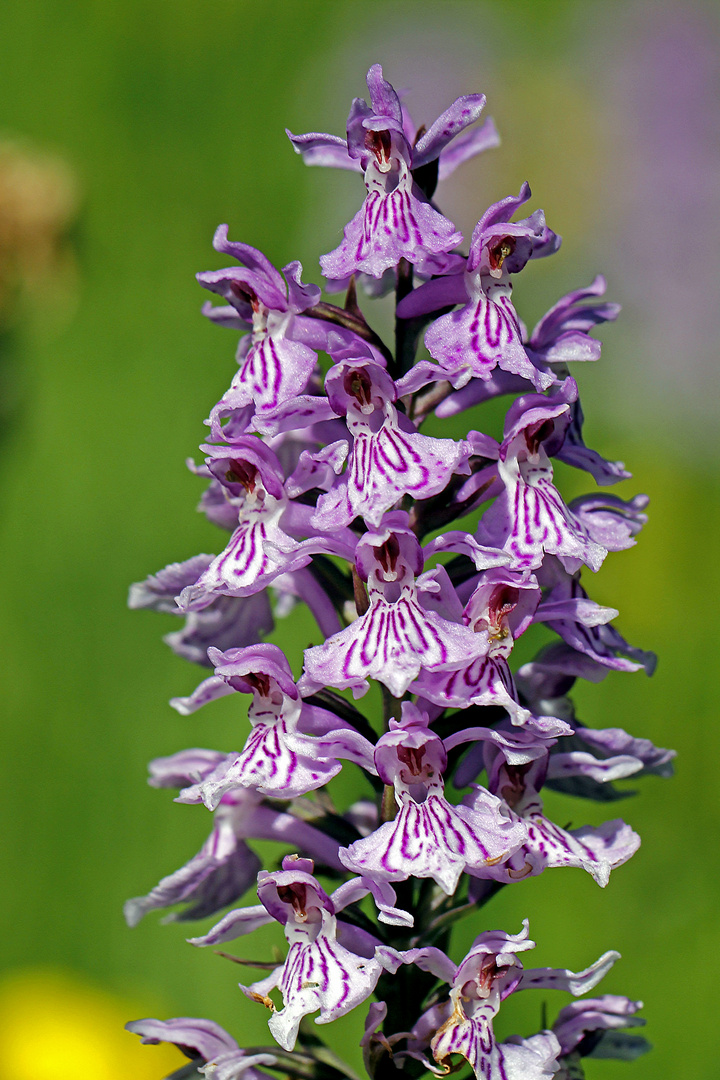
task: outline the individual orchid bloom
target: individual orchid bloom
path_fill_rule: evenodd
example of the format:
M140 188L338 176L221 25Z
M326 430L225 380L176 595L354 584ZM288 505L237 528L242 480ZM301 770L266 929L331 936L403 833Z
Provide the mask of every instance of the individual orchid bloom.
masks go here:
M408 525L407 513L398 511L386 515L379 531L366 533L358 543L356 551L356 571L368 590L368 610L346 628L323 643L305 651L305 672L300 684L304 693L323 686L352 690L356 698L368 691L368 679L376 679L384 684L394 696L401 697L422 669L437 670L447 666L458 666L483 649L483 643L467 627L442 617L430 608L424 594L431 598L437 590L452 588L442 567L429 572L416 581L423 568L422 549Z
M628 549L636 544L635 538L647 522L648 518L645 510L649 502L648 495L639 494L626 501L617 496L605 493L594 495L585 495L572 500L568 505L568 509L585 528L592 539L610 551L619 551Z
M509 764L503 747L487 741L484 745L488 789L502 800L509 816L522 821L528 829L528 840L500 867L490 866L477 875L508 883L539 874L548 867L575 866L585 870L603 887L607 884L611 870L628 860L639 847L640 839L627 824L618 819L604 823L597 828L589 826L571 830L562 829L544 816L542 800L538 794L547 776L548 754L525 764ZM566 775L574 771L582 774L586 770L597 779L609 781L627 776L637 771L638 763L630 756L617 758L610 762L598 762L589 755L565 762ZM466 805L473 806L478 795L474 792L466 798Z
M249 1054L219 1025L209 1020L183 1017L162 1021L151 1018L133 1021L125 1025L127 1030L140 1036L143 1044L157 1044L165 1042L175 1045L197 1065L197 1073L201 1073L209 1080L270 1080L270 1075L258 1066L276 1066L278 1062L275 1056L267 1053Z
M527 351L535 365L542 368L546 365L565 365L571 362L590 362L599 359L601 352L601 343L589 336L589 332L597 325L616 319L620 311L620 305L606 302L594 303L594 298L603 296L606 289L605 277L598 274L589 286L570 292L559 300L540 320L533 330L526 344Z
M457 390L473 378L489 380L498 365L503 371L529 381L538 390L544 390L555 382L555 376L532 363L523 343L523 330L511 300L512 286L511 276L521 271L531 257L538 257L557 250L559 238L547 228L542 210L521 221L511 223L510 218L530 197L530 186L524 183L517 197L509 197L490 207L474 229L464 274L436 278L417 289L398 305L398 316L408 318L455 304L461 307L437 319L426 332L425 343L430 354L440 365L439 377L448 379Z
M183 629L167 634L163 639L179 656L201 665L208 666L207 650L210 645L225 648L254 644L272 631L274 622L267 593L260 592L252 596L242 598L217 595L203 610L187 612ZM143 582L133 584L130 589L128 604L131 609L144 608L181 616L183 614L175 599L184 589L193 585L213 561L214 556L202 554L180 563L171 564Z
M567 378L555 396L527 395L518 399L509 410L505 422L505 436L498 453L498 472L506 488L482 517L477 534L478 540L505 549L513 558L515 567L531 569L539 567L545 554L556 554L570 574L584 564L594 571L598 570L608 550L592 539L584 525L567 507L553 483L553 471L550 458L562 444L570 418L570 404L578 396L574 379Z
M283 475L277 457L267 445L256 437L241 437L232 447L205 446L208 468L225 489L226 499L236 508L238 524L225 550L215 558L194 583L182 590L177 602L184 611L202 610L220 595L244 597L259 592L281 575L299 570L308 565L314 552L321 550L338 554L352 555L353 541L351 537L335 539L312 536L306 540L297 540L291 533L313 533L310 525L311 509L290 500L285 492Z
M249 810L246 804L222 805L215 814L212 831L198 853L183 867L162 879L146 896L129 899L124 906L124 915L129 926L134 927L149 911L166 908L179 903L188 905L180 914L171 915L169 919L194 920L213 914L242 896L253 883L261 866L260 860L239 835L238 826ZM255 799L253 808L259 800Z
M463 961L456 967L443 952L433 947L410 950L401 954L404 963L412 963L450 984L449 1001L431 1007L416 1024L409 1048L417 1051L428 1046L443 1072L451 1070L452 1055L457 1054L469 1062L478 1080L542 1080L553 1075L553 1066L560 1048L554 1036L542 1044L536 1043L528 1046L513 1041L497 1044L492 1024L504 1000L514 992L531 987L569 990L575 997L593 988L620 955L613 952L607 953L589 968L576 974L567 970L543 969L524 970L518 954L536 946L528 937L528 924L526 919L519 935L509 935L498 931L480 934Z
M472 812L467 807L451 805L444 794L443 773L447 765L447 754L442 742L427 726L427 718L412 704L403 702L402 722L390 721L390 730L379 739L374 751L374 761L379 777L393 790L398 810L397 816L366 837L340 851L340 859L349 870L376 880L398 881L410 878L431 878L449 895L453 894L463 871L472 875L483 867L501 862L525 841L523 826L513 828L501 811L499 801L480 788Z
M275 808L262 804L262 795L255 790L238 786L223 795L214 815L212 832L198 853L183 867L162 879L146 896L127 900L124 911L128 924L133 927L150 911L181 903L188 905L183 911L169 917L183 921L205 918L240 898L254 882L261 864L257 856L245 843L245 839L269 839L299 847L324 865L340 868L336 842L311 825ZM200 785L223 763L224 755L215 751L196 749L153 761L150 766L151 785L161 787L180 787L188 790L190 784ZM180 801L198 801L189 797Z
M567 371L566 365L571 362L594 361L600 358L601 343L588 335L595 325L616 319L621 307L617 304L592 302L594 298L603 296L606 286L604 277L599 274L587 288L573 291L564 297L538 322L526 344L526 351L535 365L560 377ZM630 477L622 462L607 461L596 451L585 446L582 434L584 418L579 398L571 406L572 418L563 444L556 456L566 463L590 472L598 484L609 485Z
M412 423L399 413L395 405L397 390L393 381L385 370L375 363L360 359L337 363L325 379L329 402L338 415L345 415L347 427L352 439L351 450L342 442L339 447L343 455L337 458L334 467L339 472L347 455L347 467L330 490L319 498L312 524L324 532L348 525L354 518L362 516L369 525L377 528L384 513L406 495L423 500L442 491L457 472L468 472L466 462L471 449L467 442L433 438L420 434Z
M227 306L214 308L209 304L202 310L214 321L251 332L250 336L241 340L238 356L239 369L229 389L214 409L211 418L212 425L221 425L223 419L232 414L236 430L247 430L255 415L260 418L304 390L317 364L317 352L310 345L322 346L322 327L316 319L298 318L304 312L314 307L320 299L320 289L314 285L303 285L300 278L303 267L296 261L284 268L285 279L262 253L246 244L230 242L227 237L228 226L220 225L212 241L215 249L238 260L240 266L197 274L199 284L226 299Z
M562 1009L558 1015L552 1029L560 1044L561 1080L570 1080L575 1074L572 1069L584 1057L614 1058L624 1060L633 1060L650 1049L650 1044L642 1036L630 1033L626 1029L645 1025L645 1020L635 1014L643 1007L643 1003L616 995L604 995L599 997L574 1002Z
M371 939L366 956L352 951L338 941L337 911L343 906L334 902L332 898L354 896L344 885L330 897L312 875L313 861L292 856L284 858L282 871L273 873L261 872L258 878L258 895L269 916L283 924L289 950L285 961L266 978L242 989L249 998L264 1004L273 1012L268 1025L275 1039L286 1050L293 1050L302 1018L319 1010L318 1024L328 1023L352 1010L371 994L392 953L374 946ZM276 987L282 992L283 1008L278 1012L268 995Z
M585 445L582 432L584 417L579 398L570 404L571 417L562 446L553 455L572 467L581 468L590 473L599 485L610 485L631 477L631 473L626 470L623 462L606 460L601 454ZM447 394L434 410L438 418L445 419L497 397L510 394L524 394L527 390L527 380L496 367L486 380L473 379L456 391ZM559 374L564 368L558 363L555 368L549 368L554 375ZM599 343L587 339L594 345ZM526 350L531 351L526 343Z
M360 271L378 279L403 258L414 264L451 252L462 240L461 233L430 204L412 173L437 161L445 176L458 164L498 141L492 126L470 133L465 130L478 119L486 101L484 95L470 95L457 99L426 132L411 133L397 93L383 77L381 65L375 63L366 75L371 104L361 99L354 99L347 124L347 140L317 133L295 136L287 132L296 151L309 163L362 170L367 191L364 205L344 230L344 240L338 248L320 259L323 274L329 279L341 279ZM463 132L462 140L452 149L448 144Z
M245 788L254 789L266 796L285 799L294 798L322 787L341 771L341 763L327 751L323 754L324 740L307 736L324 736L331 732L336 736L332 746L342 750L342 756L353 758L359 753L366 758L366 741L333 713L302 701L285 656L276 645L267 644L245 649L232 649L225 652L210 648L209 656L216 674L203 682L189 698L174 700L172 704L185 716L211 700L235 692L253 694L248 713L251 730L242 753L225 755L206 776L181 793L179 801L192 802L201 801L213 811L229 791Z
M343 240L337 248L320 259L321 270L326 277L337 280L360 271L378 279L390 268L396 267L402 258L413 264L449 252L462 242L462 234L426 200L413 180L403 148L404 138L393 131L368 131L367 137L374 157L365 170L366 198L361 209L345 227Z
M648 775L654 775L665 778L672 776L675 751L655 746L650 740L636 738L619 728L589 729L576 723L572 737L553 747L549 757L546 786L569 795L604 802L625 797L636 792L615 789L613 779L629 776L636 778ZM619 763L623 763L622 772L614 774Z
M445 179L461 164L487 149L499 145L499 137L491 119L486 119L480 127L470 130L470 126L478 120L486 102L485 95L472 94L460 97L432 123L429 129L424 126L417 131L404 104L400 101L400 119L413 169L421 168L438 160L439 179ZM295 151L301 155L307 165L333 167L364 172L373 155L372 147L367 146L362 131L357 129L357 118L370 113L366 102L355 100L349 119L348 128L353 124L351 149L350 129L347 139L327 134L313 133L296 136L286 131ZM392 128L397 131L397 104L400 100L392 87L383 80L381 65L375 65L369 70L367 80L372 106L378 118L385 117L396 122ZM369 124L366 130L373 130Z
M560 719L549 717L531 717L529 722L521 727L502 721L495 727L461 727L443 740L445 748L448 752L463 744L470 744L468 751L456 767L453 782L456 789L470 786L485 766L486 754L485 745L486 741L500 749L506 762L513 767L527 766L539 760L546 761L548 753L556 746L558 739L572 734L574 730Z
M546 560L541 571L542 584L550 586L535 616L536 621L545 621L572 649L584 654L597 664L613 670L637 671L643 668L649 675L654 671L656 660L655 655L629 645L610 622L618 615L618 610L597 605L590 600L577 575L567 573L559 560Z
M183 628L165 636L163 640L179 655L195 663L208 666L207 650L211 645L223 649L257 643L272 632L275 624L267 591L261 591L245 597L218 595L205 607L187 612ZM191 589L217 557L203 553L180 564L172 564L142 582L131 585L128 604L132 608L146 608L180 616L184 614L175 599L186 589ZM292 598L299 598L307 603L324 635L336 632L340 627L336 611L326 592L307 569L284 573L271 582L272 591L284 601L274 605L278 617L286 614L292 604ZM238 507L223 494L219 499L214 491L208 518L233 532L238 524ZM215 488L226 491L214 477L208 492ZM207 511L209 500L202 499L201 508Z
M467 603L462 620L477 636L480 653L469 662L456 668L421 673L412 688L420 697L439 706L465 708L471 705L491 705L504 707L516 724L526 723L531 713L520 704L508 659L515 641L531 623L542 593L536 579L530 572L499 567L489 569L480 575L480 581Z
M667 778L673 774L672 760L676 757L676 750L656 747L649 739L633 737L619 728L593 729L577 726L575 732L576 739L582 741L592 752L596 759L600 758L603 764L619 755L633 758L639 765L634 775L654 775ZM548 776L558 776L558 763L554 755L550 761Z

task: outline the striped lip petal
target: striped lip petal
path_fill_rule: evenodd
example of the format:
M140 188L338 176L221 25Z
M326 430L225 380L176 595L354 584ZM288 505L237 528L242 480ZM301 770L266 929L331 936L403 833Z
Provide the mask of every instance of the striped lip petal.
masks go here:
M326 917L324 930L312 944L293 943L276 984L282 993L284 1005L283 1009L272 1014L268 1025L277 1042L286 1050L293 1050L300 1023L304 1016L319 1011L316 1023L328 1023L347 1013L367 999L373 990L383 969L379 961L359 956L346 949L335 940L335 917Z
M341 860L348 869L376 880L397 881L410 877L431 878L449 895L453 894L463 871L474 873L505 858L527 838L522 822L511 823L503 812L499 800L480 788L473 807L451 805L445 797L442 773L447 764L447 756L441 740L425 726L418 710L405 704L402 723L394 725L379 741L374 752L379 775L387 784L392 784L400 811L396 818L340 853Z
M423 670L412 688L423 699L447 707L465 708L472 704L500 706L508 712L514 724L523 725L530 717L530 712L519 704L517 692L507 660L500 656L496 657L481 655L475 657L471 662L455 667L448 665L435 671ZM476 649L484 645L483 638L478 635Z
M312 522L319 529L348 525L355 517L362 516L374 529L379 526L384 514L405 495L424 499L443 491L456 472L461 471L470 449L466 442L434 438L420 434L408 421L404 426L410 430L401 429L399 417L394 405L395 387L386 372L373 364L362 362L347 370L342 384L335 378L328 377L328 392L336 409L346 413L348 430L354 439L346 471L337 480L330 491L320 497Z
M287 318L274 333L268 332L255 335L245 358L230 387L213 409L211 418L224 411L237 410L252 406L253 410L260 413L270 412L301 393L306 387L317 361L317 354L305 344L291 340L285 336Z
M371 156L364 173L368 193L362 207L344 230L344 239L335 250L321 257L320 262L323 275L330 279L341 279L358 272L366 273L374 278L380 278L385 271L396 266L403 257L415 264L430 256L448 253L463 240L453 224L422 198L413 183L407 162L401 157L392 157L389 164L393 167L384 168Z
M242 752L238 755L230 755L194 789L205 804L212 810L217 806L226 792L238 787L252 788L269 797L280 798L295 798L321 787L340 772L342 765L336 760L322 760L317 757L314 739L305 739L297 733L297 724L301 709L300 703L288 701L281 715L263 718L256 715L249 715L253 726Z
M511 554L516 569L535 569L541 565L545 554L556 554L570 574L584 564L594 571L599 570L608 550L591 539L587 530L569 509L553 484L553 472L550 460L540 444L530 460L523 451L527 441L522 431L508 446L506 459L498 462L499 474L506 488L483 515L478 532L479 541L496 545Z
M260 874L259 896L270 913L284 923L286 937L290 947L284 964L275 969L268 978L243 989L247 995L271 1008L270 1031L285 1050L293 1050L302 1017L319 1010L318 1023L328 1023L350 1011L367 998L372 992L383 969L381 960L355 954L337 941L337 923L332 902L313 877L303 868L313 866L309 860L297 859L298 870L293 869L293 857L283 859L283 872ZM275 987L282 992L283 1008L277 1012L268 995Z
M422 804L406 797L397 817L340 853L341 862L351 871L384 881L401 881L409 877L432 878L447 895L453 895L462 872L473 873L505 858L522 842L526 834L522 822L519 829L490 807L485 815L460 807L454 807L440 794L431 792Z
M439 1031L432 1044L433 1053L437 1062L446 1068L450 1065L450 1058L453 1053L464 1057L472 1067L477 1080L549 1080L556 1074L560 1047L553 1033L545 1032L528 1039L511 1040L497 1044L493 1031L491 1010L487 1005L475 1011L471 1019L464 1016L462 1005L456 1003L456 1010L449 1019L447 1029Z
M532 362L523 346L521 326L511 300L511 284L479 276L468 285L469 298L464 307L443 316L434 322L425 334L425 343L430 353L440 364L445 375L456 388L464 386L471 377L488 381L496 367L529 380L539 391L553 383L553 376L540 371Z
M178 604L183 611L201 610L209 605L219 595L242 597L256 594L281 575L303 569L311 560L311 554L306 550L317 541L298 541L284 531L281 523L288 506L288 500L284 497L278 500L266 493L261 500L253 502L247 500L240 507L240 522L224 551L216 557L194 585L185 588L178 599Z
M375 679L385 684L394 696L401 697L416 678L423 667L433 669L459 662L478 648L478 638L465 627L451 622L420 606L414 584L405 584L398 598L388 601L379 589L370 589L370 607L367 613L321 645L312 647L305 652L305 681L313 685L325 685L342 689L351 688L360 695L366 691L368 679Z

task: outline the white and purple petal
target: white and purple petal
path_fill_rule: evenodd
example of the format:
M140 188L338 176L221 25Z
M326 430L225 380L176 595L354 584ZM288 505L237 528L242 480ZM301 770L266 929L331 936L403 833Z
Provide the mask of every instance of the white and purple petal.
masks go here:
M462 872L474 873L489 864L501 861L523 842L526 832L522 825L518 828L499 812L499 801L485 793L486 798L471 809L453 806L441 795L430 793L423 803L406 800L395 819L386 823L368 837L357 841L339 854L343 864L353 872L388 881L400 881L410 877L431 878L449 895L453 895Z

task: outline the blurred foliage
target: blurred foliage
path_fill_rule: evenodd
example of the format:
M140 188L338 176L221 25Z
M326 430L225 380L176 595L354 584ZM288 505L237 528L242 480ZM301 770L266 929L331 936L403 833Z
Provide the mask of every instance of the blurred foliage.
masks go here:
M147 760L193 744L231 750L242 741L243 720L229 701L182 719L165 705L169 697L189 692L203 674L172 656L160 640L173 618L125 611L126 586L171 561L217 548L218 536L193 509L200 487L182 465L203 437L202 421L234 371L234 336L203 321L194 272L219 265L209 243L218 221L230 221L231 236L262 248L278 266L298 256L317 281L317 256L332 247L361 196L356 176L304 168L287 143L282 129L343 131L350 95L364 93L363 72L378 58L396 85L419 67L420 92L440 110L459 93L483 89L505 141L441 191L441 204L466 232L486 205L531 179L536 201L568 241L558 257L525 272L517 303L530 324L565 290L587 283L605 263L610 224L625 204L604 93L633 11L640 29L668 5L631 3L352 2L345 0L208 5L200 0L6 1L0 43L0 131L67 163L85 200L73 244L80 273L64 320L57 318L43 289L37 290L21 325L1 343L15 409L1 443L0 486L5 512L0 537L4 583L0 646L4 659L5 759L2 918L6 967L53 965L132 1000L137 1016L164 1002L164 1015L207 1015L245 1041L268 1041L265 1015L241 997L235 965L184 944L187 928L149 918L131 933L121 919L123 899L144 892L198 849L210 826L204 808L172 805L170 793L144 787ZM661 654L656 677L614 675L576 693L581 717L595 726L619 726L680 750L677 779L644 781L639 796L617 808L643 836L643 848L602 893L582 872L549 873L500 893L484 915L512 933L529 914L537 963L582 968L611 946L624 954L602 989L643 999L654 1052L636 1063L590 1062L590 1080L683 1075L710 1080L717 1066L705 1043L714 1026L713 962L717 955L718 809L710 767L717 757L718 731L709 689L717 650L717 457L693 455L678 429L679 401L647 403L623 322L606 330L605 356L595 370L578 372L591 446L626 460L636 475L619 493L650 492L652 520L635 550L612 556L590 588L594 599L621 608L620 626L629 640ZM504 1032L537 1030L536 1004L520 995L502 1018ZM312 623L295 615L275 636L296 661ZM605 812L557 797L551 807L563 823L599 820ZM325 1030L345 1050L359 1039L362 1017L351 1017ZM243 944L243 954L266 959L276 936L267 930ZM79 1047L73 1075L83 1080L105 1075ZM652 312L634 311L634 349ZM79 995L89 1028L101 1023L89 997ZM458 950L484 927L469 923L457 932ZM699 436L689 400L682 405L684 430ZM35 1072L32 1080L53 1080L62 1074Z

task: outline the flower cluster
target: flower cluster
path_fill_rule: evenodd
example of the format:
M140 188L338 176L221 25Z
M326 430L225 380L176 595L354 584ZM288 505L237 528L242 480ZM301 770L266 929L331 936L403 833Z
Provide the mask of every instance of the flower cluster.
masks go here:
M622 1030L638 1023L638 1004L616 995L585 999L562 1009L551 1029L498 1043L492 1024L505 999L520 990L558 988L577 996L592 990L619 956L610 951L582 971L525 967L523 954L534 947L528 931L484 930L457 964L448 954L452 924L479 910L500 888L555 867L579 867L600 885L639 848L639 836L620 819L569 830L545 816L543 788L603 801L620 795L613 782L644 773L669 775L673 754L616 728L590 730L577 720L568 694L577 678L598 681L610 670L652 672L655 658L626 642L614 624L618 611L592 601L582 582L613 552L629 548L644 523L647 498L590 494L566 503L554 482L554 459L587 472L604 486L630 475L584 444L578 388L569 366L599 358L593 327L618 315L601 278L559 300L529 335L514 307L513 283L529 261L556 253L561 242L538 209L518 219L531 194L528 185L484 211L463 253L463 238L434 202L436 185L461 163L498 142L481 94L459 98L428 128L417 128L378 64L367 75L369 98L353 101L345 137L316 133L288 136L307 163L361 172L367 195L337 248L319 260L329 292L346 291L343 306L323 300L318 286L304 284L298 261L277 270L261 252L217 229L213 245L233 265L197 275L201 285L223 299L203 309L211 320L240 334L237 374L210 412L203 464L190 466L207 484L199 507L225 534L220 551L173 564L131 589L131 606L176 613L185 623L166 639L174 651L212 670L192 694L171 703L185 715L228 695L247 703L249 724L234 750L189 749L151 763L151 784L179 789L178 802L202 804L213 815L210 836L191 861L125 907L131 925L151 910L182 904L171 917L188 921L225 912L193 945L218 945L277 922L286 953L263 978L240 989L269 1013L270 1046L243 1048L216 1024L200 1019L142 1020L128 1026L149 1042L172 1041L192 1059L191 1072L222 1080L269 1075L339 1080L344 1069L307 1027L307 1016L324 1025L363 1005L367 1014L362 1049L370 1076L444 1074L465 1059L479 1080L581 1076L583 1055L636 1057L645 1041ZM461 439L422 433L427 418L446 419L501 395L510 398L501 440L473 428ZM318 627L318 642L306 649L299 679L270 635L297 602L306 603ZM358 303L357 282L371 296L396 291L394 349L372 329ZM541 623L555 636L528 664L512 664L514 642ZM349 806L334 779L350 768L365 778L366 796ZM278 843L278 862L265 871L252 845L258 839ZM363 708L372 682L381 684L382 716ZM259 903L232 907L255 885Z

